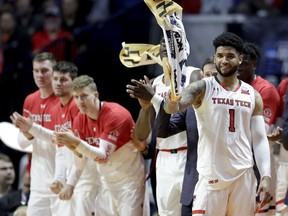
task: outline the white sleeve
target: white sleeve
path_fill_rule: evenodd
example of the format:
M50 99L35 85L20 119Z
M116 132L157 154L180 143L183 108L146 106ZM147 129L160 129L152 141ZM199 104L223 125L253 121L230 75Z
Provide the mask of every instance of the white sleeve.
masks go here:
M31 128L30 128L28 132L31 134L35 137L39 139L43 140L47 142L52 143L52 136L54 131L48 129L36 123L33 123Z
M271 177L270 153L269 143L266 135L264 119L262 115L254 115L256 116L252 116L251 123L251 127L252 139L254 154L256 162L256 164L259 170L262 179L265 175Z
M63 153L65 146L60 147L58 146L57 145L56 151L55 162L55 166L54 179L60 181L64 186L66 179L66 169L67 169L65 161L64 152Z
M36 142L36 139L34 138L30 140L28 139L27 138L23 133L19 131L18 138L18 143L21 148L24 149L31 145L35 142Z
M79 144L75 150L80 153L87 156L89 158L93 160L98 159L106 159L107 155L110 156L112 155L116 148L116 145L113 144L104 140L100 139L99 147L92 146L90 145L86 142L82 140L81 140Z
M152 104L155 110L155 111L157 115L160 109L161 103L164 99L165 98L163 98L159 95L155 93L152 98L151 101Z
M85 167L80 168L82 169L77 168L75 164L73 164L70 172L69 173L67 180L67 184L70 185L74 186L75 187L81 176L82 172L84 168ZM81 164L83 165L83 163Z

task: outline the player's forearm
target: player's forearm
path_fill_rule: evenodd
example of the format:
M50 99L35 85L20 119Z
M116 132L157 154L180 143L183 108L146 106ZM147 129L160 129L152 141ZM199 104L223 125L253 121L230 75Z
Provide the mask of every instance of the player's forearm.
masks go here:
M149 135L152 128L151 123L150 115L151 113L151 109L153 109L153 107L149 107L148 109L144 109L142 108L139 113L135 126L135 133L136 139L140 140L138 141L142 141L146 140Z
M81 140L79 144L78 145L75 150L83 155L84 155L93 160L98 159L96 158L105 159L106 157L106 149L100 145L99 148L94 146L89 145L88 143L82 140Z
M251 125L252 140L254 152L256 163L260 173L262 179L265 176L271 177L270 151L269 144L266 134L264 120L262 115L255 115L257 116L252 116Z
M46 128L38 124L34 123L33 123L31 128L30 128L28 132L32 134L35 137L39 139L43 140L47 142L52 143L52 139L53 131Z
M63 149L64 151L65 146L61 146L63 147L58 147L56 151L55 162L55 166L54 179L60 181L64 186L66 179L66 166L64 154Z
M81 176L82 172L84 168L83 166L82 169L78 169L75 164L73 164L69 173L68 176L67 180L67 184L72 186L75 187Z
M18 136L18 140L19 146L23 149L24 149L31 145L35 142L35 139L34 138L30 139L29 139L21 132L19 132Z

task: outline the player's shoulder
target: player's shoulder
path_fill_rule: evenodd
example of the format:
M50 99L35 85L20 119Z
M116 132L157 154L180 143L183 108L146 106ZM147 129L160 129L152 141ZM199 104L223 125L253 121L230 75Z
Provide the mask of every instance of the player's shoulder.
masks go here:
M40 90L36 90L35 92L31 93L26 96L25 101L31 101L40 99Z

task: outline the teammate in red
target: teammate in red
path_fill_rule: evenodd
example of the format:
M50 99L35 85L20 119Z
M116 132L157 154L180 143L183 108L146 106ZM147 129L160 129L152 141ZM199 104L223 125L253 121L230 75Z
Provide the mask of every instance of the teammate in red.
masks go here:
M237 77L241 80L251 85L256 90L259 92L262 98L264 107L263 108L263 114L264 120L266 124L266 130L268 134L272 130L277 118L279 114L279 110L280 98L276 88L274 85L260 76L255 74L256 69L260 58L260 52L258 48L255 44L251 43L245 43L242 51L243 57L243 62L239 66L237 73Z
M281 103L280 107L279 116L283 116L284 111L284 107L285 101L284 102L285 97L288 84L288 78L286 78L282 80L281 81L279 84L277 89L280 96L280 102L281 100L280 105Z
M266 133L270 134L274 129L279 112L280 98L276 88L274 85L260 76L255 74L258 63L261 56L258 48L255 44L246 42L244 45L242 52L243 57L243 61L238 68L238 72L237 77L241 80L251 85L256 90L260 93L263 101L263 115L266 127ZM273 150L271 145L270 153L271 152L271 180L271 193L272 197L270 203L265 206L257 212L262 216L267 215L269 210L269 214L275 214L275 202L276 194L275 196L276 184L276 168L274 157L272 154ZM259 174L256 169L256 175L259 182Z
M141 216L144 201L145 177L144 162L141 153L133 146L130 135L130 132L134 125L134 121L129 111L119 104L111 102L101 102L99 99L99 93L93 78L85 75L76 78L73 82L73 95L80 112L74 120L73 129L80 137L75 136L71 131L65 132L55 132L54 142L65 145L72 150L81 153L89 161L95 161L100 176L100 186L96 201L96 206L95 213L101 215L112 215L116 214L122 216L130 215Z
M20 132L18 137L19 145L23 148L33 145L32 159L31 164L31 192L28 204L27 216L51 215L58 211L57 197L49 188L54 178L56 148L49 143L33 137L30 133L26 131ZM33 59L33 75L35 83L39 89L35 92L27 96L24 102L23 111L23 116L27 117L29 112L34 122L53 131L54 127L52 120L53 107L59 100L53 92L52 85L52 74L53 68L56 64L56 61L53 55L45 52L37 54ZM12 118L13 123L17 126L17 116L13 115L14 119Z

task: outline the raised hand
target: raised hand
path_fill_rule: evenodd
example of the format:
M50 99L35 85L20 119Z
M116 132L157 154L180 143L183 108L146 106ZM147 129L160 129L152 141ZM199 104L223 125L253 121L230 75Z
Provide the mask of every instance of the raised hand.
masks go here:
M25 117L21 115L17 112L15 112L10 116L10 120L11 118L13 124L23 132L28 132L29 130L32 126L33 122L31 113L27 110L24 110L24 112L28 113L28 117Z
M53 138L53 142L61 145L65 145L67 147L71 150L74 151L75 149L79 144L81 140L79 137L75 136L73 132L70 130L66 130L68 131L60 132L54 132L53 135L52 140Z
M130 97L138 99L140 104L143 108L146 108L150 106L151 104L150 102L155 93L155 91L152 86L147 76L144 76L144 80L142 80L142 79L138 81L134 79L131 80L131 82L135 85L126 85L126 92L129 93Z

